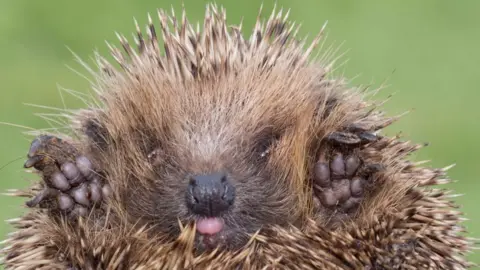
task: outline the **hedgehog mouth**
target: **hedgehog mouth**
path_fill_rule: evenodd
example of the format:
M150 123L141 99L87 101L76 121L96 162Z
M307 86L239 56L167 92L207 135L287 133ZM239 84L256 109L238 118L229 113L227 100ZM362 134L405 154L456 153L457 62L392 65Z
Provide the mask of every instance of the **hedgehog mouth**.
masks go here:
M196 237L197 247L201 250L209 250L214 249L225 244L227 239L227 235L225 231L225 223L223 219L218 217L209 217L207 218L203 218L196 220L196 230L197 232Z

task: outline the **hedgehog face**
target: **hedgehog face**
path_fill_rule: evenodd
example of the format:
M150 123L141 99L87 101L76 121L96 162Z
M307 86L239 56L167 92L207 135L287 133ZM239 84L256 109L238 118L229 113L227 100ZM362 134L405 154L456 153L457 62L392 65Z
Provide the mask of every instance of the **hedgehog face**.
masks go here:
M127 213L134 220L141 220L154 227L157 232L175 238L180 232L178 220L184 223L196 222L198 248L202 249L220 246L227 248L238 248L245 244L249 237L264 226L273 224L278 225L295 224L298 220L298 212L295 192L290 189L287 179L289 166L282 161L281 156L287 149L283 146L281 137L266 131L256 134L241 134L240 139L236 141L226 134L215 138L207 134L184 130L179 137L171 137L166 141L162 141L157 138L150 138L137 145L120 145L104 151L111 152L111 156L123 157L112 167L105 163L106 174L112 176L113 186L118 182ZM148 140L153 148L145 152L140 146L145 145ZM145 159L138 158L143 154Z
M155 172L153 177L153 188L148 190L151 203L147 204L142 204L139 213L153 213L154 219L153 223L160 230L169 234L178 235L177 218L184 223L195 222L197 231L197 244L200 249L214 248L220 245L226 248L237 248L246 243L250 235L261 229L265 225L294 223L298 217L292 214L291 206L295 204L288 191L288 187L284 179L280 179L284 173L281 168L275 166L271 154L279 142L274 137L250 145L232 142L228 145L222 144L221 140L211 143L213 139L209 136L202 136L198 134L188 140L171 145L172 149L162 152L159 148L153 151L149 158ZM178 154L166 158L166 152ZM184 145L180 150L178 145ZM209 145L214 149L207 149Z

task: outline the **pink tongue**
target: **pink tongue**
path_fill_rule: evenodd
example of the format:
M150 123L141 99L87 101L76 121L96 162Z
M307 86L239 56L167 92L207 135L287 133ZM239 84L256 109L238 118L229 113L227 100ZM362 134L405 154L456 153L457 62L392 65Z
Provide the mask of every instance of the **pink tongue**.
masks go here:
M223 228L223 223L221 219L217 218L208 218L204 219L201 219L197 221L196 226L197 231L202 234L208 234L212 235L217 233L221 231Z

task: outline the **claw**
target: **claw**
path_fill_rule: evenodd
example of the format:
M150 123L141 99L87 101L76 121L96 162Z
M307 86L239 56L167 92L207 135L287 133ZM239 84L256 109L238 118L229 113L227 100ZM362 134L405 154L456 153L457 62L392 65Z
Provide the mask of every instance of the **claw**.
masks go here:
M350 145L355 144L357 144L361 142L361 139L356 135L351 133L337 132L333 132L328 136L328 140L332 141L337 143Z
M368 164L364 169L364 173L369 174L374 174L385 170L386 169L385 165L376 163L374 164Z
M368 132L363 132L358 135L362 141L364 143L368 143L373 142L378 140L378 136L372 133Z
M377 140L378 140L378 138L375 134L368 132L362 132L358 134L343 132L334 132L327 136L328 140L338 144L352 145L365 144L373 142Z
M35 207L37 205L41 202L50 197L56 196L59 192L60 191L50 188L45 188L45 189L39 192L34 198L29 201L26 202L26 205L31 208L31 207Z
M46 136L44 135L38 137L33 140L30 146L29 153L28 151L27 157L31 158L36 156L38 153L41 146L42 148L42 142L45 140Z
M39 155L31 157L24 163L24 168L29 168L33 167L38 163L42 161L44 157L43 155Z
M59 162L62 163L73 157L77 155L76 149L66 141L60 138L54 136L48 135L40 135L33 140L30 146L27 156L27 160L24 165L24 168L29 168L33 167L39 171L43 171L47 166L52 165L57 165L53 163Z

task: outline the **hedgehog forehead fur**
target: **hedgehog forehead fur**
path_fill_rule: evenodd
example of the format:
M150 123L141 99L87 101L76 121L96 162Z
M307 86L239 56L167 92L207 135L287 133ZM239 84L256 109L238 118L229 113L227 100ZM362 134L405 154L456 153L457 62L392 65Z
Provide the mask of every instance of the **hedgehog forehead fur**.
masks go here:
M306 124L312 125L311 118L319 114L331 94L323 78L327 71L319 66L306 66L307 53L291 39L292 29L287 28L286 18L272 15L266 26L258 22L250 40L244 40L238 27L228 31L223 13L207 10L203 32L194 31L185 18L180 26L174 23L173 33L168 29L167 21L176 19L159 12L166 54L162 55L157 44L155 31L149 29L150 42L144 41L139 33L139 55L132 50L124 37L120 38L130 60L125 60L118 50L112 48L113 54L126 72L118 73L100 59L105 72L100 88L105 107L103 123L112 136L120 136L134 129L151 130L158 136L166 136L165 141L170 140L188 147L195 145L201 153L208 156L215 152L214 147L231 145L232 140L239 139L237 134L256 136L262 135L268 127L279 133L288 129L306 129ZM317 121L310 130L318 129L321 123ZM304 118L304 127L299 126Z

